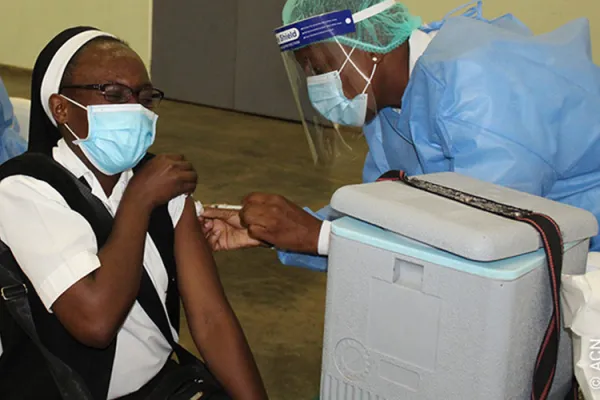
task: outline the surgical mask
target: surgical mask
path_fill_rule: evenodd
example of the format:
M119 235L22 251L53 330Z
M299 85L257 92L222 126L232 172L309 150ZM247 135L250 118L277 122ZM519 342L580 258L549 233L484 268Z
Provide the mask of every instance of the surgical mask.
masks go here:
M67 97L63 96L67 100L87 111L88 127L88 137L81 140L66 123L65 126L76 139L73 143L79 146L86 157L92 165L105 175L115 175L132 168L138 164L154 141L158 115L139 104L125 104L91 105L86 107Z
M367 77L356 65L350 58L355 49L353 48L350 54L346 54L346 60L339 70L316 76L307 78L308 92L310 101L315 109L325 118L334 123L348 126L361 127L365 124L368 104L368 96L366 92L371 83L377 68L377 64L375 63L370 77ZM341 79L340 74L348 62L357 70L367 83L362 93L351 100L345 96ZM342 46L339 47L346 53Z

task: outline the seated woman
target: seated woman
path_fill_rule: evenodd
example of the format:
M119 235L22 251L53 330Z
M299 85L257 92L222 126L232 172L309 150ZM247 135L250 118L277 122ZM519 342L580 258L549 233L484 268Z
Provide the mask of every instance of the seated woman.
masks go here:
M9 159L24 153L27 147L27 143L19 134L19 125L14 115L12 105L2 79L0 77L0 165Z
M201 384L214 376L225 393L207 398L265 399L266 393L254 360L239 323L224 293L212 255L197 221L191 193L195 190L197 176L191 164L180 155L158 155L148 160L144 155L154 140L157 116L154 112L164 94L153 87L143 62L128 45L111 35L94 29L81 27L66 30L53 39L38 57L32 78L32 103L29 151L50 157L86 185L113 217L111 228L103 240L90 222L72 208L63 195L49 184L25 175L12 175L0 180L0 238L9 248L36 293L30 290L29 299L38 333L47 348L79 374L95 399L132 399L167 398L156 394L183 366L170 359L176 345L179 322L179 298L183 304L192 338L212 374L193 376L173 390L200 388L185 398L204 399ZM0 392L3 399L60 399L59 390L39 352L30 342L16 349L5 343L4 353L0 359ZM148 284L162 316L167 316L171 326L163 330L139 300Z

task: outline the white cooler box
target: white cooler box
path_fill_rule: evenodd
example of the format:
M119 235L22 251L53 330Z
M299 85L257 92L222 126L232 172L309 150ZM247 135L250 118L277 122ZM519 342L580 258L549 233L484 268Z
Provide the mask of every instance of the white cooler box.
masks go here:
M334 222L330 247L321 392L321 400L500 400L529 398L534 364L552 309L550 286L543 247L538 232L525 223L510 220L395 182L382 182L343 187L334 194L331 206L347 216ZM452 173L423 175L418 178L500 202L550 215L561 227L565 243L564 274L584 274L590 237L596 234L598 227L595 217L586 211ZM559 364L550 398L562 400L571 383L572 371L571 340L563 329L560 345Z

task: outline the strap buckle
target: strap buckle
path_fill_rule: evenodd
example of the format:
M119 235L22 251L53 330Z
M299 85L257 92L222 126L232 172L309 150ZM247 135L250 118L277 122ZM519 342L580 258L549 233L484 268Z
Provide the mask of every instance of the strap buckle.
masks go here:
M22 296L26 295L28 292L27 286L24 284L16 284L18 285L5 286L0 289L0 295L4 301L10 301Z

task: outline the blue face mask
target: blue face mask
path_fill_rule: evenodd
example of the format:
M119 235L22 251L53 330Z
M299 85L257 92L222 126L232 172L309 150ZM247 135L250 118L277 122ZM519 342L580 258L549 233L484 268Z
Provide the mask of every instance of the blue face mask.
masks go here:
M111 176L132 168L138 164L154 141L158 116L153 112L139 104L123 104L91 105L86 107L66 97L70 102L86 110L88 119L88 137L81 140L68 125L64 125L76 139L73 143L79 146L89 161L103 174Z
M373 78L377 67L377 63L375 63L370 78L363 74L351 59L353 49L350 54L346 54L346 60L339 71L335 71L317 76L307 78L308 95L313 107L326 119L334 123L348 126L361 127L365 124L367 112L368 100L368 96L366 92ZM345 96L340 75L341 72L348 62L357 70L367 83L362 93L351 100Z

